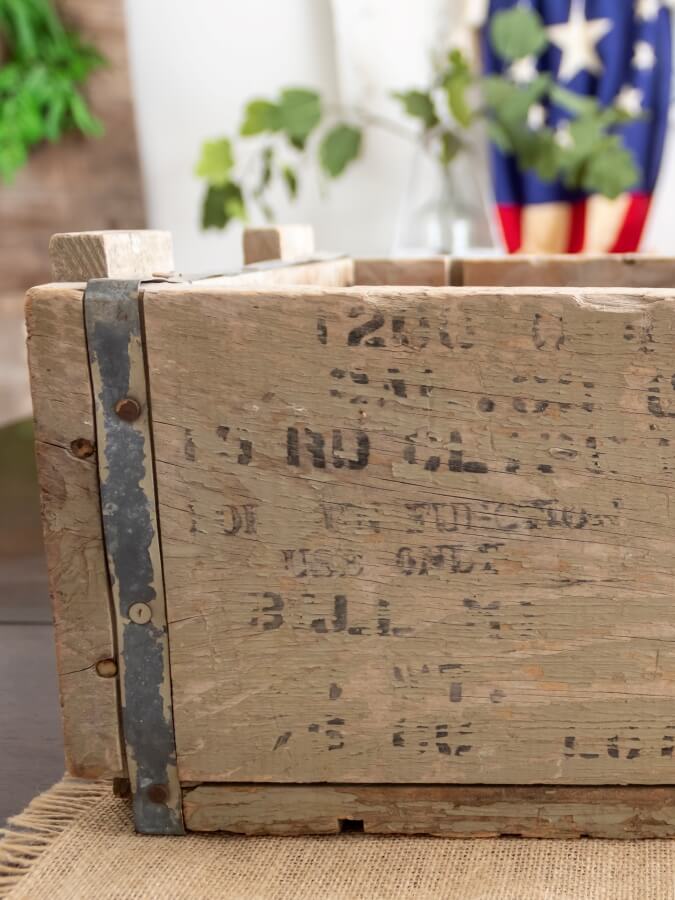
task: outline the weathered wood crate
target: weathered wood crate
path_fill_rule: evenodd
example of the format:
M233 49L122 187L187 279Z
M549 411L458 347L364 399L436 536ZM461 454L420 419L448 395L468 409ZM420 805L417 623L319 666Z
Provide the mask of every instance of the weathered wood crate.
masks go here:
M647 257L385 261L338 258L258 264L234 275L195 280L165 275L174 267L167 235L142 233L59 236L51 248L58 282L29 291L27 311L36 432L69 771L84 778L129 779L138 830L170 834L186 829L280 834L353 830L471 835L659 837L675 835L675 374L674 261ZM306 254L308 234L269 231L246 236L249 259Z

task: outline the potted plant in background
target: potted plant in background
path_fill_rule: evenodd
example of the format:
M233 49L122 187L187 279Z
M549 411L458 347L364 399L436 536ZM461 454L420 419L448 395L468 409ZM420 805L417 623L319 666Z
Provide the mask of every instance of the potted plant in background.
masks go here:
M31 150L44 141L56 142L68 131L78 131L89 136L100 136L103 126L92 114L81 90L92 72L105 63L97 50L84 42L77 33L66 28L49 0L0 0L0 178L8 183L26 162Z
M438 189L431 201L420 204L411 183L404 206L408 208L398 229L398 244L415 244L421 235L427 251L463 253L490 241L487 189L480 149L479 129L483 128L499 148L512 155L519 169L534 172L544 181L562 179L567 187L615 198L639 181L640 171L615 128L633 118L635 112L620 105L602 106L596 98L578 95L556 83L551 73L538 71L534 62L550 42L537 11L518 6L493 16L488 34L494 50L507 66L503 75L476 75L464 53L453 49L438 67L431 84L393 94L411 125L357 108L330 106L314 89L297 87L283 89L274 99L254 99L246 105L237 140L227 136L204 142L195 173L206 182L202 210L202 227L223 229L236 220L246 221L254 209L267 220L275 218L268 194L276 181L282 181L291 199L296 199L308 160L316 160L322 176L338 180L363 153L369 128L387 129L395 138L416 142L420 157L434 161ZM545 123L545 104L554 104L568 112L567 127L554 129ZM243 149L255 138L250 153Z

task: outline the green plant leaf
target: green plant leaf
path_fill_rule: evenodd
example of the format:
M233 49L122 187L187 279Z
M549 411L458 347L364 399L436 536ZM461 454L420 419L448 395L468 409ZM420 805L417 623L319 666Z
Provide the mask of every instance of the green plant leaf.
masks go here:
M322 113L320 96L315 91L298 88L282 90L279 106L280 127L299 150L303 149L307 138L320 122Z
M344 124L338 124L327 133L323 139L319 148L319 157L322 168L329 175L335 178L342 174L347 166L357 157L360 151L362 140L362 133L360 129Z
M442 78L442 84L447 96L448 108L455 119L462 127L469 127L473 118L473 113L469 105L467 93L473 79L468 61L459 50L452 50L449 56L449 67Z
M250 136L266 132L278 132L282 126L282 117L280 107L269 101L259 98L248 103L245 109L244 120L240 129L241 136Z
M103 127L99 120L92 115L87 105L82 96L78 93L74 93L71 97L69 106L71 115L76 126L82 133L91 136L100 136L103 132Z
M406 113L411 116L420 119L423 123L426 129L430 129L439 123L439 121L432 98L429 92L417 90L411 90L406 92L397 92L393 96L401 102Z
M602 194L610 199L614 199L629 190L635 187L640 178L640 172L631 153L623 145L619 136L608 136L597 153L593 154L586 164L583 172L581 185L585 190Z
M599 148L600 144L605 141L605 132L602 123L599 119L589 118L581 118L569 122L569 133L572 139L573 143L569 150L570 153L576 156L588 156Z
M533 133L533 138L531 146L531 161L530 166L541 180L548 182L554 181L560 173L560 158L561 150L555 139L554 132L550 129L546 128Z
M492 19L490 29L490 39L495 52L503 61L510 62L532 55L538 56L548 44L548 37L541 17L535 10L519 5L513 8L496 13Z
M246 210L242 192L240 186L234 182L229 182L223 185L216 186L212 185L208 188L204 199L202 211L202 227L223 229L234 219L246 220Z
M624 109L615 106L602 109L599 115L599 120L605 128L610 128L616 125L626 124L632 122L642 120L649 117L648 111L636 117Z
M234 158L231 141L227 138L207 141L202 145L201 156L195 168L195 174L205 179L212 186L221 186L227 183L234 164Z
M582 188L586 171L590 161L595 156L602 153L607 144L608 136L599 118L585 117L570 122L567 127L570 139L569 146L561 147L561 168L564 181L567 186L573 189Z
M590 115L598 113L600 106L599 102L595 97L580 95L557 84L553 83L550 92L551 100L559 106L576 115Z
M261 161L261 172L260 181L255 191L255 196L260 197L270 184L273 174L274 148L270 146L264 148Z
M447 130L442 132L440 139L440 161L443 166L448 166L456 157L462 147L462 143L458 136L451 131Z
M484 77L481 81L481 88L484 99L488 107L495 108L501 107L504 103L514 96L518 88L516 85L506 80L501 76L495 75Z
M298 189L298 180L296 171L289 165L284 165L281 171L290 199L294 199L297 197Z
M482 86L485 102L491 117L499 121L510 130L525 130L527 126L527 115L530 108L533 104L541 100L548 94L552 81L551 75L543 72L531 82L523 86L511 83L498 76L493 76L483 79Z
M488 120L487 125L487 132L490 139L503 153L512 153L514 150L514 144L508 131L500 122L493 118Z
M103 61L99 53L84 43L76 32L65 29L50 0L0 0L0 42L2 46L0 69L0 177L8 181L17 169L24 165L32 148L44 140L57 141L67 130L79 131L85 135L98 136L104 131L78 88Z
M273 208L268 204L264 202L260 202L259 204L264 217L266 221L272 223L275 219L275 214Z
M45 118L45 137L50 141L56 141L61 133L63 118L66 112L66 106L65 99L62 95L57 95L50 105Z

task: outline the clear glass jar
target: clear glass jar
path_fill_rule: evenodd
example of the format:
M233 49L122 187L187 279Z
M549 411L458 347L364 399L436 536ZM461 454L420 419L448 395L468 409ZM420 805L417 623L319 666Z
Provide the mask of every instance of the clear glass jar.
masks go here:
M502 251L487 173L488 167L485 148L479 138L471 137L448 166L444 167L423 147L416 148L412 159L409 180L403 196L396 225L392 251L393 256L416 256L434 254L448 254L457 256L494 255Z

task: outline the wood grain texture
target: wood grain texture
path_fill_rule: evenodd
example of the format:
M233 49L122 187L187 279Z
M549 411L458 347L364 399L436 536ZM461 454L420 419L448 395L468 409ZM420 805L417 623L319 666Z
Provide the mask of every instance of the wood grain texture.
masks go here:
M461 279L452 282L466 286L521 286L639 288L675 288L675 263L672 257L661 257L642 254L610 255L544 254L538 255L521 255L481 259L461 259Z
M340 258L271 268L252 269L236 275L227 275L203 280L193 283L208 286L226 285L230 287L295 286L321 286L325 287L348 286L354 284L354 262L349 256ZM166 287L179 291L184 289L185 285L177 284ZM150 284L146 289L151 291L155 288Z
M354 281L355 285L363 285L376 286L381 285L404 286L448 286L450 273L450 258L446 256L437 256L428 258L412 259L355 259L354 264L355 272Z
M184 791L184 811L189 831L224 831L254 835L332 834L357 829L370 834L426 834L463 838L507 836L566 839L584 837L623 839L675 837L675 791L668 787L644 787L614 788L592 787L405 785L238 785L206 784Z
M292 260L310 257L315 251L315 240L313 227L309 225L285 225L256 228L246 228L243 233L243 255L245 264L249 264L269 260Z
M172 238L168 231L142 230L128 231L119 230L115 231L80 232L53 235L48 245L54 282L84 282L94 278L148 278L158 273L171 273L174 269Z
M70 774L87 778L110 777L125 772L119 741L117 681L98 677L96 667L97 660L116 656L109 606L108 580L102 538L96 457L79 459L71 451L71 442L79 438L95 443L92 400L83 323L81 290L66 286L52 285L30 290L27 303L28 347L36 430L36 445L45 541L54 619L67 766Z
M154 290L145 307L160 515L167 591L179 773L183 781L675 784L673 699L675 663L672 587L675 571L672 499L675 437L672 348L675 332L675 303L667 291L365 289L242 291L199 286Z
M45 143L33 152L28 165L20 171L12 185L3 185L0 191L0 262L4 291L23 293L29 285L47 281L51 278L47 250L50 237L57 232L94 229L143 228L145 218L127 61L123 0L108 0L104 3L87 0L58 0L57 5L66 23L80 31L84 39L93 43L106 57L108 64L93 74L85 89L94 113L104 122L105 134L101 139L88 139L72 133L56 144Z

